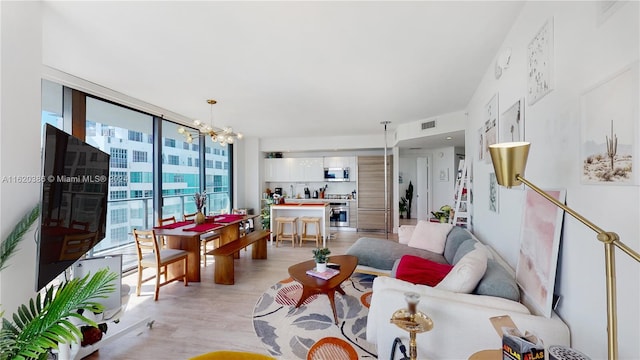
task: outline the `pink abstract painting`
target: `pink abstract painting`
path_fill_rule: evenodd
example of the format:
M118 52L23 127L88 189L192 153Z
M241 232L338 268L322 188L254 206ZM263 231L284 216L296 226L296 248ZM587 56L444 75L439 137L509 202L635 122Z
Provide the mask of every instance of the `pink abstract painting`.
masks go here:
M534 312L547 317L551 317L554 287L563 215L563 210L559 208L531 189L527 189L525 193L525 206L524 210L521 237L521 245L516 272L516 278L524 294L524 302L533 307ZM545 191L563 204L565 200L565 190Z

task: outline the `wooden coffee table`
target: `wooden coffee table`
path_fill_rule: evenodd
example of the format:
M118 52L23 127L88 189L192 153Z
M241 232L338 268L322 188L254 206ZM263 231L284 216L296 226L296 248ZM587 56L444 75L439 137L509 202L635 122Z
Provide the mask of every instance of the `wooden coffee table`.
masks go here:
M356 256L348 255L338 255L334 256L330 256L329 261L340 265L340 273L330 279L325 280L312 276L306 274L306 271L315 268L315 261L311 260L290 266L288 270L291 277L303 285L303 291L300 299L296 305L296 308L302 305L306 299L315 294L325 294L328 296L332 309L336 326L338 323L338 319L335 304L334 296L336 291L345 296L345 292L341 288L342 282L350 277L358 264L358 260Z

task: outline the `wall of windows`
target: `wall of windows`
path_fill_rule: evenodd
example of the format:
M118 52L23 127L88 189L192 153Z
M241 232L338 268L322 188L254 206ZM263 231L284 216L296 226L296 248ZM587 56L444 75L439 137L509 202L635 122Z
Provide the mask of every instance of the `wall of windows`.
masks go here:
M205 139L205 146L201 148L200 137L194 137L193 143L187 143L177 130L179 125L138 111L86 95L86 111L84 140L88 143L111 155L106 237L92 250L95 255L133 244L132 230L136 228L147 229L155 225L156 217L176 216L180 220L184 214L196 211L192 195L204 188L209 195L206 207L208 213L228 212L231 207L230 186L229 147L223 148ZM49 123L68 132L72 130L71 121L73 114L64 113L64 109L71 109L69 97L65 102L64 96L72 90L49 81L42 80L42 123ZM162 209L154 209L154 179L162 191ZM160 149L154 149L154 121L161 125ZM160 153L158 168L154 167L155 154ZM79 120L74 118L74 124Z

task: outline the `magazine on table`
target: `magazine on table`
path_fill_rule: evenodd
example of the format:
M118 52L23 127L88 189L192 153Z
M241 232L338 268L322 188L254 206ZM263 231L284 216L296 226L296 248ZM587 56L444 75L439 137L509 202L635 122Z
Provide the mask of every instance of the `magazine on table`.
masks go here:
M307 272L306 272L308 275L320 278L324 280L328 280L341 272L338 269L328 268L325 271L321 272L317 271L314 267L314 269L307 270Z

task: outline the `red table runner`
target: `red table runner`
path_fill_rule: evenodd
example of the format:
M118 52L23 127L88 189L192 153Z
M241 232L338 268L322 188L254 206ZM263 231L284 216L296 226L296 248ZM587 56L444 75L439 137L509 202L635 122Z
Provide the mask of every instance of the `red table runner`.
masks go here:
M190 220L188 221L183 221L165 225L163 226L157 226L153 228L155 229L173 229L194 223Z
M226 214L224 215L219 215L214 217L213 221L219 223L228 223L236 221L241 220L245 217L245 215L239 214Z
M223 225L212 223L204 223L202 224L201 224L186 228L182 229L185 231L190 231L201 232L213 230L223 227Z

